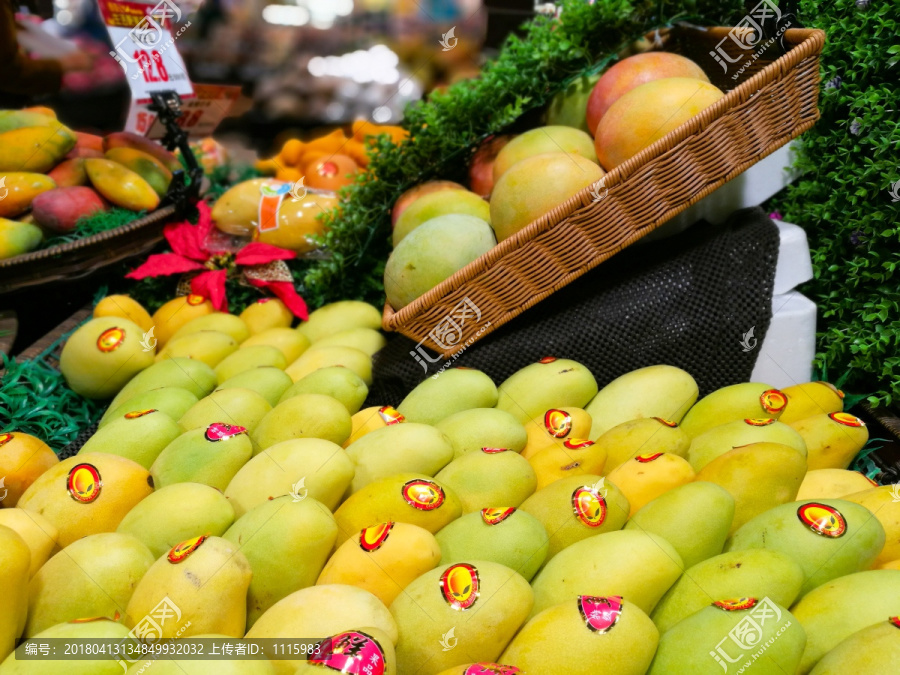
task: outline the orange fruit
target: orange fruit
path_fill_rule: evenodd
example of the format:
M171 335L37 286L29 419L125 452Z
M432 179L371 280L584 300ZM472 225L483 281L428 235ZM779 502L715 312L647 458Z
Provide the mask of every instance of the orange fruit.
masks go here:
M332 154L332 155L314 160L305 166L304 173L306 180L305 185L310 188L331 191L335 191L344 186L354 182L353 175L359 171L358 165L348 156L341 154Z

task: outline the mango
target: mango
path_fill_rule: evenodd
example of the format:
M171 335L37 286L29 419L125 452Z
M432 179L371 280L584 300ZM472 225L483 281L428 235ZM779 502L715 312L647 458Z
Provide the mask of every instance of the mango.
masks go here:
M589 128L587 118L587 111L588 101L597 82L600 78L600 73L589 76L582 76L576 79L565 89L557 93L551 101L546 114L548 124L569 126L592 134L595 127Z
M186 357L201 361L215 369L228 356L237 351L239 345L230 335L217 331L200 331L170 339L156 357L156 362L172 358L181 358Z
M900 570L871 570L858 572L830 580L802 597L792 608L792 612L807 634L807 644L802 660L796 672L800 675L808 673L824 655L858 631L883 622L885 618L897 615L897 599L900 595ZM848 611L846 602L853 602L852 611Z
M51 554L57 546L58 530L45 518L39 514L18 508L0 508L0 525L10 529L20 536L29 549L30 555L29 577L33 577L49 558Z
M376 628L364 627L360 629L349 630L333 635L331 644L336 648L330 653L301 663L293 675L320 675L322 664L333 669L361 668L370 667L373 673L383 673L383 675L396 675L396 657L393 643L385 632ZM349 659L341 652L347 651L346 646L352 646L359 651L355 658ZM363 665L367 662L368 666Z
M665 633L684 619L709 606L713 598L768 598L781 606L790 607L799 594L805 577L803 570L793 559L782 553L769 549L749 549L724 553L702 561L688 568L682 576L674 583L658 603L651 617L661 632Z
M42 474L25 492L19 500L18 507L41 514L56 527L59 533L58 543L62 547L87 535L114 531L128 510L153 491L153 480L149 472L135 462L119 456L101 453L86 453L63 460Z
M897 662L900 657L900 633L898 633L897 619L893 618L860 630L833 647L817 664L811 671L812 675L839 675L850 672L856 675L879 675L884 672L885 664Z
M152 316L153 323L156 328L156 337L158 341L157 349L161 351L169 340L180 328L194 319L215 312L212 303L202 295L190 294L183 296L177 297L163 304Z
M629 501L631 517L642 507L668 491L690 482L694 479L694 472L689 463L682 457L665 453L640 454L620 465L606 476L608 481L618 487Z
M206 427L217 422L244 427L248 433L252 433L272 408L264 398L254 391L240 388L227 388L214 391L189 409L178 421L180 426L186 431Z
M814 415L795 422L790 425L803 438L808 450L809 470L828 469L846 469L865 445L869 438L868 430L863 420L843 411L824 414Z
M81 157L76 157L64 160L46 174L58 187L86 186L88 183L88 179L84 163L85 159Z
M277 228L259 231L258 225L252 232L253 240L262 242L304 254L314 251L320 247L319 237L325 234L327 230L320 216L334 209L338 203L337 194L309 189L305 197L301 199L288 198L283 201L277 213Z
M145 308L129 296L120 294L106 296L100 300L94 308L93 313L94 318L111 316L125 318L133 322L146 332L153 328L153 321Z
M17 256L31 251L38 247L44 237L41 230L32 224L0 218L0 260Z
M304 335L313 343L323 338L354 328L367 328L378 330L381 326L381 311L369 304L361 301L347 300L327 304L310 313L308 320L297 327L297 331Z
M243 349L239 349L227 356L215 367L217 378L219 384L241 373L261 367L273 367L283 370L287 365L286 361L282 352L274 347L266 345L257 345Z
M49 177L39 173L19 172L10 172L3 176L4 197L0 202L0 218L10 218L16 216L28 210L36 196L57 187L56 183Z
M373 482L401 473L410 472L433 476L452 460L453 449L448 439L438 430L428 425L408 422L404 424L392 425L372 432L347 447L346 452L356 465L356 472L350 487L351 492L356 492ZM314 395L302 395L289 400L298 402L298 409L305 409L309 406L299 402ZM457 492L463 502L465 511L465 499ZM455 486L447 484L456 491ZM349 426L349 414L347 420Z
M775 507L755 517L735 532L726 543L725 551L740 551L750 549L765 548L782 552L796 561L807 576L801 589L801 597L812 590L837 578L870 568L885 544L885 530L868 510L858 504L836 499L815 501L792 502Z
M160 198L165 196L172 178L172 171L166 167L156 158L144 152L130 148L121 147L108 149L105 154L106 158L124 166L143 178Z
M349 437L351 430L351 417L346 408L338 401L330 397L319 394L300 394L277 405L263 417L251 435L256 447L254 454L269 447L284 441L302 438L317 438L327 440L340 445Z
M381 332L368 328L352 328L321 339L317 341L315 347L318 348L325 346L341 346L352 347L372 356L383 348L388 343Z
M131 148L145 153L155 158L171 171L184 169L178 158L158 143L137 134L123 131L107 134L103 140L103 150L108 151L115 148Z
M114 205L133 211L153 211L159 204L160 198L151 185L135 172L116 162L107 159L89 158L85 160L85 169L92 186L105 198Z
M310 346L309 340L296 330L285 327L274 327L251 335L241 346L247 348L256 345L268 345L279 349L283 354L287 363L292 363L300 357Z
M330 558L316 581L317 585L342 584L359 587L375 595L385 606L389 606L408 585L423 574L435 568L441 561L441 548L431 532L411 524L386 522L368 527L344 542Z
M438 191L423 195L402 212L394 225L392 245L396 248L402 240L418 227L432 219L448 214L468 215L486 222L490 222L490 208L488 203L478 195L465 189L449 189Z
M591 673L606 675L643 675L649 667L659 639L659 632L643 611L629 601L618 597L608 598L581 596L549 608L529 621L506 648L498 661L520 669L524 673L580 673L590 663ZM557 648L564 643L565 649Z
M110 532L88 536L73 542L51 558L37 573L29 584L28 618L24 635L31 637L57 624L80 618L124 614L134 588L154 562L154 557L146 546L133 535Z
M97 192L88 187L79 186L57 188L44 192L36 196L32 203L32 214L37 224L49 231L63 234L67 234L76 228L80 220L102 212L107 209L107 205Z
M458 496L462 504L463 513L469 513L500 504L517 507L537 490L537 478L534 470L526 459L511 450L494 448L486 448L480 451L468 453L450 462L434 476L438 481L450 487ZM414 425L405 424L387 428L400 429ZM374 432L365 438L371 437L380 432Z
M597 383L590 371L583 365L571 360L552 357L545 357L538 362L530 364L516 372L499 385L497 408L511 414L523 424L542 415L551 408L571 406L582 409L597 393Z
M748 521L776 506L800 498L798 492L806 470L805 460L795 449L779 443L753 443L727 452L709 463L697 474L696 479L717 484L726 489L735 500L735 506L731 532L735 532Z
M155 561L136 586L127 607L125 622L127 626L133 627L162 603L168 601L170 618L161 625L161 638L188 637L209 633L217 633L237 638L244 636L246 620L246 597L252 574L248 560L233 543L216 536L197 536L180 543ZM172 604L179 609L172 617Z
M26 621L28 602L28 586L30 563L30 550L22 538L10 528L0 525L0 581L5 592L4 604L7 609L0 614L0 657L5 658L14 650L16 642L21 634Z
M323 504L312 498L297 501L293 497L285 495L261 503L241 516L222 537L237 546L246 557L253 573L247 595L247 625L252 626L260 616L279 600L300 589L314 585L333 547L337 533L337 527L333 515ZM302 533L302 536L285 536L285 533Z
M310 496L332 510L336 509L353 476L355 468L353 462L341 448L326 440L306 438L290 440L271 446L247 462L235 475L225 490L225 494L232 504L238 517L268 500L284 495L288 495L297 500Z
M505 646L524 622L532 606L532 592L526 580L513 570L493 562L476 560L441 566L424 574L410 584L391 606L390 611L398 626L397 661L399 675L417 673L425 662L434 672L475 659L481 661L496 661ZM448 649L444 645L452 643L447 636L455 637L462 649Z
M182 434L182 428L165 413L152 408L131 410L111 422L88 439L77 454L94 453L104 453L116 455L130 459L148 469L166 446Z
M263 178L258 178L239 182L224 192L213 205L211 212L211 218L218 229L229 234L244 237L250 236L255 229L261 197L260 189L267 185L280 185L284 182Z
M342 403L351 415L357 413L368 394L368 388L364 381L354 372L342 366L333 366L316 370L289 386L280 397L280 402L302 394L316 394L328 396ZM290 378L286 376L289 382Z
M474 559L491 561L505 566L519 573L525 580L530 582L544 562L549 548L549 540L543 525L531 515L514 507L492 507L464 515L439 531L435 537L440 547L440 564L447 564Z
M680 424L683 431L693 438L716 426L741 419L777 419L787 406L787 399L781 391L767 384L749 382L723 387L709 394L695 404L686 414Z
M403 400L396 409L410 422L434 425L452 414L473 408L493 408L497 403L498 395L497 388L489 377L481 371L465 368L453 368L426 379L416 386Z
M0 159L0 172L26 172L45 173L54 167L77 144L73 132L60 123L43 126L33 126L14 129L0 133L0 147L4 148L3 155Z
M204 363L190 358L176 358L154 364L134 377L123 387L110 404L110 408L115 408L140 394L162 387L178 387L188 390L198 399L207 395L214 389L216 382L214 371Z
M314 350L307 350L295 361L288 366L285 372L296 382L318 369L334 366L343 366L353 371L369 386L372 382L372 365L370 357L363 352L353 348L338 346L329 346Z
M526 446L522 451L522 456L530 460L547 450L552 449L559 451L566 450L564 443L569 440L569 445L581 445L583 439L587 438L592 423L589 414L581 408L566 406L565 410L556 408L549 409L540 416L525 423L527 438Z
M222 312L213 312L195 317L182 325L172 334L171 339L178 338L203 331L216 331L230 336L238 345L242 345L250 336L250 332L245 322L237 316Z
M25 491L42 474L59 463L59 459L53 450L40 439L22 432L15 431L0 434L0 475L4 478L3 491L3 498L0 502L0 507L15 507Z
M672 489L646 504L631 517L625 526L625 530L638 530L663 537L677 550L686 569L720 553L730 531L735 508L735 500L723 487L703 480L684 484Z
M612 428L631 420L657 417L677 425L697 399L699 388L691 375L682 369L667 365L655 365L625 373L602 388L586 407L593 423L589 438L594 441Z
M191 391L178 387L160 387L137 395L115 407L110 405L100 422L99 429L103 428L112 422L123 418L128 413L135 411L154 409L164 414L173 420L179 420L187 410L197 403L198 399Z
M828 382L816 381L791 386L782 389L782 393L788 398L788 406L779 418L782 423L790 424L817 415L843 411L844 393Z
M391 425L405 422L405 418L391 406L374 406L363 409L351 416L351 435L343 445L344 449L372 431Z
M900 491L894 486L886 486L872 487L872 488L843 496L842 499L862 505L870 511L881 522L886 534L886 542L875 562L875 566L880 566L896 560L900 560L900 497Z
M764 442L782 444L793 448L799 452L803 457L807 457L807 447L803 437L789 426L771 418L737 420L716 426L693 438L687 456L688 460L697 472L712 460L735 448L751 444Z
M630 508L627 499L617 487L598 476L580 475L561 479L538 491L522 503L520 508L540 521L550 536L550 544L546 561L551 561L556 554L574 543L601 533L621 529L628 517Z
M256 335L273 328L289 328L295 318L280 299L269 297L263 297L246 307L239 316L245 323L250 330L251 335Z
M597 158L592 139L585 131L568 126L557 126L553 125L534 128L517 136L501 149L496 158L493 167L493 178L496 183L512 166L528 158L549 153L569 153L591 161L596 164Z
M182 482L201 483L223 491L237 472L252 457L252 445L244 427L218 422L214 422L207 427L194 428L181 435L163 449L150 468L154 483L159 488Z
M54 127L58 125L55 115L35 110L2 110L0 113L0 132L4 132L16 129L41 126Z
M256 393L263 397L269 405L273 407L277 405L286 391L292 386L291 378L281 369L273 367L258 367L250 370L244 371L227 379L218 386L217 390L236 388L247 389Z
M692 440L673 422L657 417L650 417L631 420L618 425L605 432L596 439L595 445L598 449L606 451L605 471L609 472L638 455L650 455L661 453L686 457Z
M435 533L461 515L462 511L460 500L452 490L424 474L403 473L371 483L348 497L334 513L339 527L338 546L364 528L384 522L404 522L418 526Z
M134 536L148 548L155 560L180 542L202 533L220 536L231 526L235 518L234 510L227 498L218 490L204 484L185 482L162 487L143 500L129 511L118 525L116 532Z
M841 469L819 469L806 472L797 494L797 500L806 499L838 498L877 486L877 484L860 472Z
M454 459L471 452L479 451L484 447L505 448L514 452L523 451L527 441L527 435L523 426L515 417L504 411L492 408L474 408L450 415L433 425L449 438L454 450Z
M397 221L404 211L416 201L425 195L444 190L456 189L465 190L464 186L452 181L444 180L433 180L421 183L407 190L398 197L393 206L391 213L392 228L396 226Z

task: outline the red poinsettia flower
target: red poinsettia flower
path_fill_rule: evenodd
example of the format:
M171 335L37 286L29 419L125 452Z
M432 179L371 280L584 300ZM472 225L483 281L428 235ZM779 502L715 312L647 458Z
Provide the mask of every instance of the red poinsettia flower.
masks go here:
M225 285L231 268L243 275L246 281L257 288L267 289L284 302L287 307L294 315L303 320L309 318L306 302L298 295L292 282L284 279L285 274L272 274L271 269L277 262L295 258L296 254L292 251L271 245L257 242L248 244L233 254L210 243L210 235L214 229L208 205L201 201L197 206L200 215L196 226L187 221L165 225L164 234L173 252L152 255L140 266L128 274L126 278L138 280L150 277L189 273L204 270L191 279L191 292L208 298L218 311L228 311Z

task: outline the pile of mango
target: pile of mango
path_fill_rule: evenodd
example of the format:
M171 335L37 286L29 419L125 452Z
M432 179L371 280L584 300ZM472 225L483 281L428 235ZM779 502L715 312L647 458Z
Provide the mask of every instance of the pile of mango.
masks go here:
M586 366L570 359L545 357L496 384L479 369L449 368L417 385L402 401L362 409L372 377L372 355L384 345L378 309L352 300L321 307L297 328L278 299L253 304L238 316L215 312L207 299L193 295L173 299L151 316L128 296L108 296L64 346L60 366L71 388L87 397L112 400L99 428L75 456L60 462L40 440L15 431L0 438L0 469L8 490L0 510L0 587L6 589L0 621L0 674L69 672L73 662L19 661L10 652L19 637L124 638L165 602L169 618L159 626L163 637L327 638L353 649L308 661L293 659L215 661L139 660L127 672L136 673L296 674L325 672L444 675L484 673L660 675L735 672L881 675L900 654L900 497L895 486L879 486L847 467L869 438L864 422L843 410L843 394L827 382L810 382L782 389L756 382L728 385L701 398L692 375L678 368L660 364L628 373L601 387ZM114 658L74 662L92 674L122 673Z
M18 111L0 111L0 259L20 255L38 247L46 234L65 234L74 229L79 219L108 209L110 204L134 211L152 211L166 192L174 170L181 168L179 161L158 144L131 133L119 132L103 137L73 131L58 121L53 111L47 108L29 108Z

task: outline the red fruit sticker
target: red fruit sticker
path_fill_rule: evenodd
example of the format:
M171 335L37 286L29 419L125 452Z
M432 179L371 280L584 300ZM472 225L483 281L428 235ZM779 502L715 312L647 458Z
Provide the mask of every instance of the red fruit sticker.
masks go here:
M409 505L418 510L429 511L439 508L445 500L445 494L442 488L434 482L420 479L416 479L408 482L402 486L401 491L403 497Z
M845 519L839 511L833 507L817 502L811 502L802 505L797 512L799 520L809 527L814 533L832 538L841 537L846 531L847 527Z
M256 300L257 304L264 304L272 300L272 298L266 297Z
M677 423L667 419L659 417L653 417L651 418L657 421L666 426L673 428L677 427L678 425Z
M440 587L444 598L451 608L457 610L466 610L472 607L478 599L480 591L480 582L477 570L474 566L466 563L458 563L447 568L440 578Z
M553 362L557 360L557 357L547 356L540 359L538 363L544 364L548 364Z
M481 447L481 451L486 454L498 454L509 451L505 448L491 447Z
M184 541L176 545L168 552L167 557L168 561L173 564L177 564L183 561L198 548L202 545L209 535L202 535Z
M522 674L521 670L513 666L509 666L495 663L476 663L470 666L464 671L462 675L513 675Z
M67 478L67 489L72 498L76 501L82 503L90 503L94 501L99 497L102 486L102 481L98 469L92 465L87 463L75 465L70 471Z
M889 622L895 626L895 627L900 628L900 616L894 616L889 618Z
M189 294L186 299L187 304L193 306L198 306L203 304L207 300L204 296L197 294Z
M97 347L101 352L106 353L112 352L120 346L123 342L125 337L125 333L124 329L117 327L112 327L102 332L97 340Z
M309 663L322 666L330 670L342 673L358 675L383 675L386 669L384 651L375 638L361 631L354 630L338 634L320 643L324 647L318 655L309 655Z
M135 419L152 413L157 412L157 409L146 409L144 410L132 411L127 413L124 415L125 419Z
M556 438L564 438L571 432L573 421L571 416L568 412L558 409L550 409L545 412L544 419L544 425L549 435Z
M516 508L512 507L495 507L493 508L486 508L481 510L481 515L484 522L488 525L496 525L504 521L516 511Z
M757 599L750 597L742 597L742 598L722 600L714 602L713 605L725 611L737 611L749 609L753 607L757 604Z
M744 421L747 424L753 426L766 426L771 424L777 421L773 418L745 418Z
M2 446L9 442L13 440L14 437L12 433L4 433L0 435L0 446Z
M661 452L655 453L648 453L635 456L635 460L641 463L648 463L654 461L665 454Z
M768 413L777 413L783 410L787 404L787 398L779 389L771 389L763 392L760 396L760 404Z
M866 427L865 423L860 419L848 413L842 412L833 412L828 415L832 420L840 424L851 427Z
M393 521L365 528L360 532L360 548L364 551L369 553L380 549L387 539L394 525Z
M579 610L587 628L593 632L604 634L608 632L615 626L623 611L622 596L599 597L595 596L579 596L577 601Z
M572 503L575 516L581 523L589 527L593 528L601 526L606 519L608 508L605 498L599 494L597 490L590 486L580 486L573 492L572 499Z
M205 433L205 438L211 442L216 442L228 439L232 437L247 432L246 428L238 425L232 425L220 422L216 422L209 425Z
M386 406L379 408L378 413L386 425L391 425L403 422L405 421L405 417L394 408L391 406Z
M580 449L592 446L595 443L592 441L587 439L575 438L571 438L564 441L564 446L569 449Z

